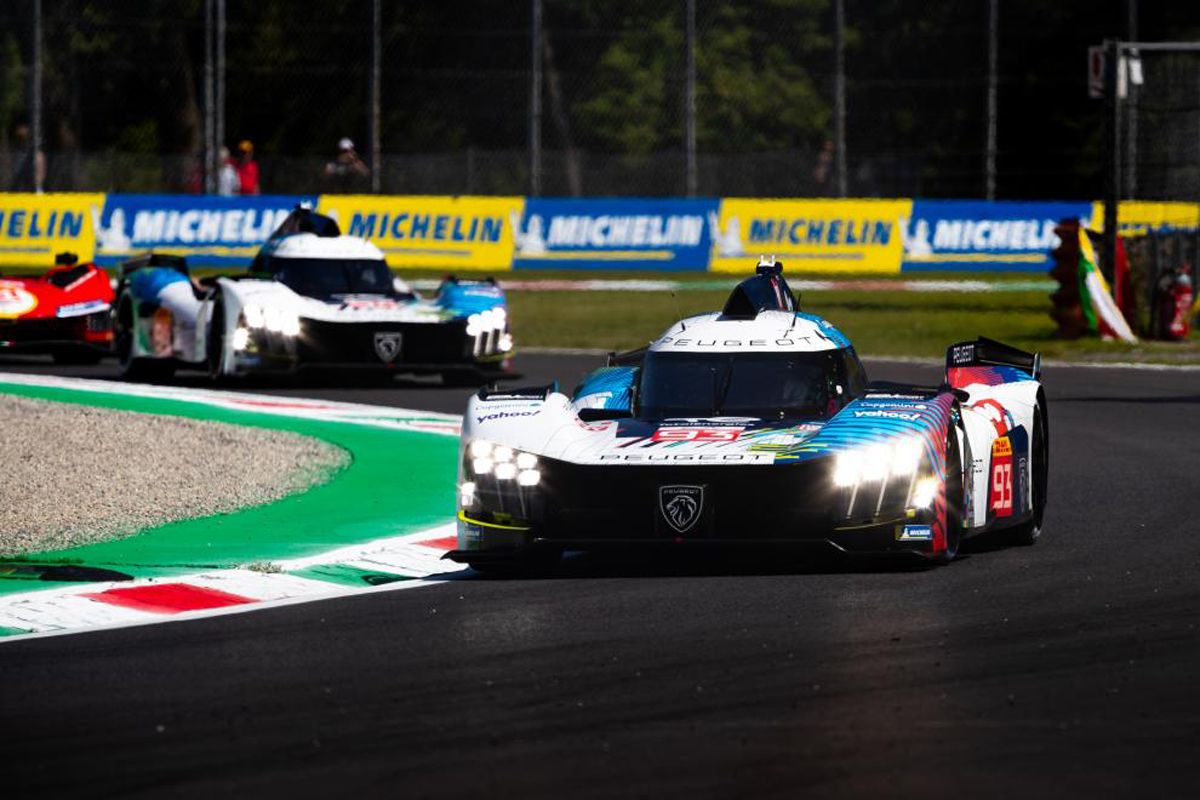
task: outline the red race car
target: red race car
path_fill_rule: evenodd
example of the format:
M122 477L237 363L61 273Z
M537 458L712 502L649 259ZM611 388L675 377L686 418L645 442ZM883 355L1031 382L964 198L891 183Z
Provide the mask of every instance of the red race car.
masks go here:
M92 263L78 264L74 254L59 254L54 267L41 277L0 277L0 352L22 352L51 353L57 363L95 363L111 351L112 337L111 309L114 293L107 274Z

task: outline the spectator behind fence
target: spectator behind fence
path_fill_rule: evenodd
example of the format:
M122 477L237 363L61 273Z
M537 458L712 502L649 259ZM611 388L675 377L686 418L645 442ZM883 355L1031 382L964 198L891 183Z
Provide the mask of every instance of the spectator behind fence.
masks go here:
M14 142L12 148L15 154L9 187L11 191L33 192L44 185L46 165L44 152L40 150L34 155L29 124L22 122L15 127L13 133Z
M326 181L334 191L346 191L363 188L371 171L355 151L354 144L349 138L344 137L338 141L338 153L335 159L325 164L323 172Z
M239 184L239 194L244 195L257 195L261 193L259 179L259 168L257 163L254 159L254 151L252 141L243 139L238 145L239 154L235 166Z
M239 193L240 185L240 180L236 166L228 148L223 145L219 151L218 185L217 190L220 196L233 196Z

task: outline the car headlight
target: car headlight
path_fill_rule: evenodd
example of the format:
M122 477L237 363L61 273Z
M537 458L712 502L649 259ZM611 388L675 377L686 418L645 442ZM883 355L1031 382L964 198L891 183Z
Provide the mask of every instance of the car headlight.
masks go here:
M911 505L916 508L928 508L933 502L936 496L939 485L939 481L934 476L928 476L919 480L916 484L913 491L911 499Z
M253 329L264 329L271 332L293 337L299 335L301 329L299 315L292 311L271 307L265 307L254 304L248 304L242 308L242 315L247 327Z
M265 326L264 311L261 306L253 304L248 304L243 307L242 314L248 328L261 328Z
M923 453L923 443L919 437L911 437L889 444L880 444L844 451L837 455L833 476L835 484L840 487L849 487L859 483L881 481L889 477L910 476L918 469Z
M850 491L845 516L855 516L856 510L868 517L898 511L897 504L903 503L905 508L927 508L932 502L941 481L935 476L920 473L926 446L920 437L912 436L885 443L879 443L840 452L835 459L831 477L836 488Z
M488 331L501 331L507 326L507 313L504 307L498 306L487 310L471 314L467 318L466 333L471 336L477 336Z
M497 481L505 482L515 480L517 484L523 487L534 487L540 482L540 470L538 464L538 457L534 454L517 450L508 446L495 444L484 440L473 440L467 448L466 467L473 477L493 476Z

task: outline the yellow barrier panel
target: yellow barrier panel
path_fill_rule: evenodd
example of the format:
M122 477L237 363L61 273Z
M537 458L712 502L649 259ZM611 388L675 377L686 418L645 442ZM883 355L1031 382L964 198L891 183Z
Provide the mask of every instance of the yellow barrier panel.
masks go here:
M523 197L486 197L321 195L317 210L337 218L343 233L368 239L380 247L393 267L425 267L466 270L511 270L514 249L513 229L520 224L524 201Z
M95 243L94 222L102 210L105 196L101 194L50 194L15 193L0 195L0 266L52 266L55 253L66 251L76 252L81 261L90 261L93 257Z
M1200 204L1170 201L1127 201L1119 202L1118 211L1118 228L1122 235L1131 236L1143 234L1150 230L1164 227L1175 228L1193 228L1200 227ZM1093 204L1091 228L1097 231L1104 231L1104 203L1098 201Z
M792 200L726 199L721 200L719 218L714 221L713 246L710 270L718 272L745 272L748 258L774 254L789 272L850 272L897 273L901 268L904 228L912 211L912 200L859 200L837 199Z

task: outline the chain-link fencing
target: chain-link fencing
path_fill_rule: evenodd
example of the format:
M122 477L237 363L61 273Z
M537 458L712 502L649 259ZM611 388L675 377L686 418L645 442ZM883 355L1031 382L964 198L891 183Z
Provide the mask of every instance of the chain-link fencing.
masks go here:
M365 0L13 0L0 6L0 185L9 189L200 192L226 189L284 193L339 192L525 194L531 190L531 167L539 164L540 194L677 196L688 192L689 96L694 96L695 192L712 196L830 196L838 193L835 3L844 3L845 183L849 196L980 197L985 191L989 22L988 3L932 3L915 0L693 0L444 0L436 4ZM1099 149L1100 111L1086 101L1083 47L1097 38L1075 15L1028 0L1008 0L999 13L998 195L1010 197L1089 197L1099 193ZM1179 173L1146 165L1138 180L1169 194ZM540 150L531 153L532 85L540 85ZM1143 136L1157 135L1153 103L1145 97ZM257 180L244 188L247 162L257 167ZM689 82L689 45L694 56L694 81ZM534 6L544 10L535 36ZM1054 41L1041 28L1062 28Z

